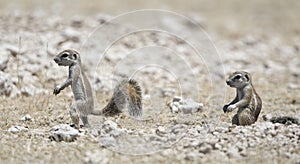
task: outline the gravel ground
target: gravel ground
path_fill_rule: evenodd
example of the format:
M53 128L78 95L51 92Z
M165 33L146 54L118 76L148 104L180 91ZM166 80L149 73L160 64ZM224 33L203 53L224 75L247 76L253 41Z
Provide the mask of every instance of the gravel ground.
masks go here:
M3 12L0 16L0 111L1 142L0 140L0 163L139 163L143 162L168 163L205 163L300 163L300 126L289 122L285 124L275 123L262 119L266 117L290 116L300 120L300 37L299 32L292 31L284 37L280 33L274 36L274 29L257 32L244 32L243 26L234 26L233 32L224 34L229 25L222 29L209 20L207 15L190 14L186 17L173 12L150 10L127 13L116 17L106 14L74 15L67 18L38 10L31 12ZM72 48L80 51L85 70L95 91L96 107L100 109L107 103L117 82L124 77L133 77L139 81L143 89L143 101L144 115L140 121L129 117L126 111L121 115L112 117L90 116L91 129L82 128L78 130L65 128L72 132L74 139L58 142L53 139L53 127L72 123L67 110L73 99L70 87L57 96L52 95L53 87L67 79L67 68L58 67L53 60L55 54L66 48ZM222 106L234 98L235 91L225 85L225 80L229 73L238 70L245 70L252 73L254 85L263 102L263 109L256 124L244 127L231 125L231 119L236 111L228 114L223 113ZM171 112L168 105L175 95L204 104L199 111L189 114Z

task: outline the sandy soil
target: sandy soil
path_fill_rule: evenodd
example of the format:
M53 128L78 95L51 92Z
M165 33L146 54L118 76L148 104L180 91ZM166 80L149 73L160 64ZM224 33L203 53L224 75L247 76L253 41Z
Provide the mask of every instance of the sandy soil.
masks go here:
M96 3L92 1L88 4L76 1L69 5L77 11L69 10L68 6L55 1L50 5L34 1L23 1L15 4L5 1L1 1L0 30L0 95L0 124L1 130L0 163L151 163L205 163L300 163L300 130L297 124L274 124L264 120L262 115L277 116L290 116L300 119L300 46L298 1L281 2L265 1L252 1L244 4L239 1L213 2L202 0L183 5L181 1L141 3L130 1L126 3ZM143 89L144 121L138 121L128 117L127 112L116 117L89 116L92 126L89 130L82 128L79 137L73 142L57 142L50 139L50 130L54 125L71 123L68 110L73 98L70 88L65 89L58 97L52 94L54 86L64 81L67 76L67 68L58 67L52 60L56 53L65 48L73 48L80 51L86 72L94 88L97 109L103 107L110 97L117 81L126 76L133 77L139 81ZM253 83L263 102L263 108L258 120L254 125L243 127L231 125L231 119L235 112L224 114L221 108L235 96L234 89L227 87L224 82L228 74L237 70L247 70L253 75ZM167 105L174 96L189 98L204 104L203 110L193 114L172 113ZM8 130L17 125L27 129L13 134ZM147 10L125 13L127 11L144 8L157 8L165 10ZM25 121L20 118L29 114L32 120Z

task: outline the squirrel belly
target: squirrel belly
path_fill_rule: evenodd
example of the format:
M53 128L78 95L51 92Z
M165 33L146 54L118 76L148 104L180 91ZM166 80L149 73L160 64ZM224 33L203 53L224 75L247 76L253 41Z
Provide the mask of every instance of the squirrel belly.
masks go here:
M136 80L132 79L128 79L130 80L124 80L119 84L117 86L114 90L112 98L111 98L106 106L101 110L93 110L91 114L95 115L99 115L112 116L118 114L122 112L122 109L126 108L126 104L129 111L129 115L134 117L138 117L142 115L142 93L141 88Z

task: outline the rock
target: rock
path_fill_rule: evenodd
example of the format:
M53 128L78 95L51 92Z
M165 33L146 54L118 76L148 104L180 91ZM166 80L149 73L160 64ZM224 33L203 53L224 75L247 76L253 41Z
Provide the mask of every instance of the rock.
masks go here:
M105 137L101 137L99 140L101 146L106 147L115 147L116 145L116 141L114 137L110 136L103 136Z
M173 102L178 102L182 100L182 97L175 96L173 99Z
M196 140L194 141L193 141L187 146L192 147L197 147L201 144L200 141Z
M22 69L28 72L32 75L36 75L34 76L38 75L39 72L42 72L41 65L43 64L36 64L38 62L37 61L32 61L34 60L30 61L33 63L30 64L25 64L21 67L23 67ZM34 62L35 62L36 62L35 64Z
M169 107L170 107L172 113L178 113L179 111L185 114L191 114L203 109L203 105L202 103L198 103L191 99L185 99L178 97L174 97L171 103L169 103Z
M254 133L256 137L261 137L262 135L262 133L258 131Z
M106 126L108 126L112 128L113 129L119 128L118 127L118 126L116 122L110 120L106 120L103 124Z
M109 133L113 130L116 130L117 128L117 123L114 122L110 120L106 120L103 124L101 128L104 133Z
M113 55L105 55L104 59L110 62L115 63L121 60L122 58L122 54L123 56L122 52L115 50L113 53Z
M80 40L80 33L77 31L71 28L66 28L62 33L62 35L66 40L75 42L79 42Z
M203 106L203 104L202 103L198 103L191 99L186 99L188 100L184 100L180 101L181 106L179 106L179 110L183 112L185 114L189 114L197 112L200 110L202 110Z
M71 22L71 26L75 28L79 28L83 26L84 20L83 22L84 18L78 16L74 16L76 17L72 18Z
M85 157L83 158L83 162L88 164L92 163L96 163L107 164L109 163L109 158L105 156L105 154L100 150L95 150L96 152L87 151L85 154Z
M272 136L273 137L275 137L277 135L277 131L274 129L270 129L272 130L268 130L266 134L268 135L268 134Z
M48 136L49 135L46 135L44 131L42 131L39 129L31 129L30 132L29 136L43 137L44 138Z
M290 72L294 75L299 77L300 75L300 62L299 58L295 58L291 60L288 65L289 69Z
M274 129L275 125L273 123L269 122L261 122L256 124L260 126L256 126L255 129L257 131L263 132L264 130L269 129Z
M176 91L174 90L176 89L170 88L166 88L161 90L163 97L170 97L174 95Z
M76 129L67 124L60 124L51 128L50 133L50 137L48 137L52 140L59 142L61 141L70 142L74 141L79 135L79 131Z
M215 143L213 147L213 148L217 150L221 150L222 149L222 145L218 144L220 143Z
M243 157L247 157L248 155L247 151L244 149L241 151L240 150L240 155Z
M224 127L216 127L215 130L216 132L221 133L226 133L230 130L228 128Z
M20 52L20 48L16 46L10 45L6 44L8 45L5 45L6 50L9 51L12 56L15 57L20 53L19 50Z
M101 135L101 130L97 129L90 129L89 132L89 134L93 135L91 136L97 137L97 136Z
M161 126L160 126L156 129L155 133L159 136L163 136L167 134L167 131L165 127Z
M177 124L171 127L171 133L177 134L181 133L185 131L187 127L187 125L183 124Z
M29 114L27 114L20 119L22 121L33 121L33 120Z
M1 72L0 73L0 95L3 95L8 97L12 97L16 96L19 92L16 87L13 83L9 75L5 73Z
M269 69L269 71L273 72L271 73L278 72L282 72L286 70L287 69L286 66L278 62L273 61L269 60L266 60L264 64L265 68Z
M269 114L264 115L262 116L264 121L270 121L272 118L273 117Z
M198 136L200 134L198 130L195 128L191 128L190 130L189 128L187 133L192 136Z
M240 158L241 157L239 151L238 153L238 149L234 147L229 147L227 151L227 154L229 158Z
M100 14L98 15L97 15L95 19L101 24L105 23L107 23L105 22L110 23L106 21L113 19L112 18L110 15L106 15Z
M9 132L14 133L23 132L27 132L28 130L29 129L22 126L20 126L16 125L18 126L13 126L8 129Z
M118 137L124 134L128 133L127 130L128 129L120 128L118 127L117 123L114 122L110 120L106 120L100 128L98 132L99 133L94 133L94 135L110 136L117 137Z
M200 145L199 152L205 154L207 154L211 152L212 148L212 146L210 144L204 143Z
M202 157L200 156L202 155L197 152L190 152L188 153L187 153L184 159L187 160L194 160L198 158L198 157Z
M179 111L178 106L177 108L178 105L173 104L172 103L171 108L172 113L178 113Z
M0 61L0 71L4 72L7 68L7 67L9 60L9 56L4 54L4 55L1 56Z
M299 84L289 83L287 87L290 89L300 89L300 85Z
M261 41L261 39L251 35L249 35L247 36L241 40L244 45L249 46L253 46Z

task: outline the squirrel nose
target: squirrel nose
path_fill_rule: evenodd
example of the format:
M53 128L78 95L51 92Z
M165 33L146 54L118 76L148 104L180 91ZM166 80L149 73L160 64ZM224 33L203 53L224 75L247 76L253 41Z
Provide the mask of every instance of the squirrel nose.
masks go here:
M54 58L54 60L56 63L60 61L60 59L58 58Z
M228 80L226 80L226 84L229 85L230 83L230 81Z

